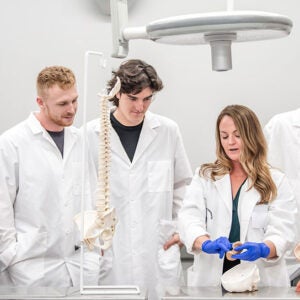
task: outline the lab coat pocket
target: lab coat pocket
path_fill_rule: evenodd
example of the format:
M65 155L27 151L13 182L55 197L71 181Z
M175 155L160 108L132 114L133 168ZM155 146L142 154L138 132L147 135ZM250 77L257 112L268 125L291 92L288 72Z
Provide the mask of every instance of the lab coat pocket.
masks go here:
M171 238L174 233L176 229L176 226L174 221L161 220L160 224L159 243L158 255L159 277L162 284L171 286L172 285L178 285L181 283L182 269L180 258L180 249L178 244L171 246L168 250L164 250L163 247L164 243Z
M267 224L268 212L268 205L264 205L264 204L262 205L256 205L252 213L251 222L252 228L257 229L265 229Z
M16 256L14 260L14 263L20 262L20 261L34 258L39 257L44 257L47 247L47 232L37 232L33 233L23 233L22 235L20 232L17 236L17 252Z
M12 263L9 269L10 277L14 285L27 286L41 284L44 277L45 267L45 255L47 247L47 233L45 232L40 233L36 232L35 234L31 233L18 234L17 239L17 252L15 258Z
M148 174L148 188L149 192L170 192L172 187L171 186L171 161L167 160L163 161L149 161L148 164L147 168Z

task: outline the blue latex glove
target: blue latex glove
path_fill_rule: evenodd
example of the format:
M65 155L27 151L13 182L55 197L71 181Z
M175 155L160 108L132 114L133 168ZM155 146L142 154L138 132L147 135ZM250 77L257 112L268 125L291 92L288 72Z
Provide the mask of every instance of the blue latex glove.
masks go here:
M246 242L243 244L233 249L233 250L238 251L246 250L239 254L232 255L232 258L237 259L249 261L254 261L260 258L265 258L269 255L270 251L270 248L264 243Z
M210 254L214 254L218 253L219 254L219 258L223 258L224 254L228 251L232 249L232 245L228 239L227 237L219 237L219 238L213 241L209 240L206 240L202 245L202 251Z

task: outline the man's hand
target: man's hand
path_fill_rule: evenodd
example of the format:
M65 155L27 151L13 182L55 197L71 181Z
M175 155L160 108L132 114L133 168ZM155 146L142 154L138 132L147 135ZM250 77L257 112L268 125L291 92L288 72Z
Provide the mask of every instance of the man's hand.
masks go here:
M178 233L174 233L176 234L173 234L172 238L167 241L164 245L164 247L163 245L164 250L168 250L172 245L177 244L178 244L180 248L181 246L182 248L183 244L180 240L179 234Z

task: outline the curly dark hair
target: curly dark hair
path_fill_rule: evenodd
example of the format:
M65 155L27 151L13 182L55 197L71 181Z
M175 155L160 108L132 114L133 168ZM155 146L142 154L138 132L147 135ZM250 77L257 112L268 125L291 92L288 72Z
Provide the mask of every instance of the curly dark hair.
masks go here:
M117 80L116 78L119 77L121 82L121 86L120 93L130 94L138 94L144 89L148 87L154 92L160 91L163 87L163 84L157 73L154 68L150 65L141 60L137 59L132 59L122 63L117 71L112 72L113 76L111 80L107 84L107 92L109 93L114 86ZM110 100L115 106L119 106L119 100L116 96Z

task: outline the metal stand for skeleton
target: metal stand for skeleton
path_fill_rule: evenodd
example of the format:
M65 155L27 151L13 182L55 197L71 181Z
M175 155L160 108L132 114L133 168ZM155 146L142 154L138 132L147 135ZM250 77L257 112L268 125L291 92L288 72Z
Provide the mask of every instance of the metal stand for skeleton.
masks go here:
M81 232L80 267L80 293L92 295L119 295L115 298L122 299L144 299L138 286L120 285L104 285L92 286L84 285L84 243L90 251L95 247L99 247L99 251L107 249L111 246L113 233L117 222L114 208L110 207L108 178L109 176L109 160L110 156L109 133L110 127L108 103L108 99L113 97L120 87L120 80L108 95L101 94L101 127L99 139L99 163L98 182L96 211L84 211L85 192L86 168L83 168L82 179L81 213L77 216L77 224ZM83 119L83 135L84 139L83 143L82 160L84 165L87 160L87 144L86 119L87 97L87 90L88 64L89 56L94 55L99 56L102 61L101 67L105 67L105 60L101 52L89 51L85 52L84 77ZM100 247L95 244L99 241ZM94 218L91 223L91 217Z

